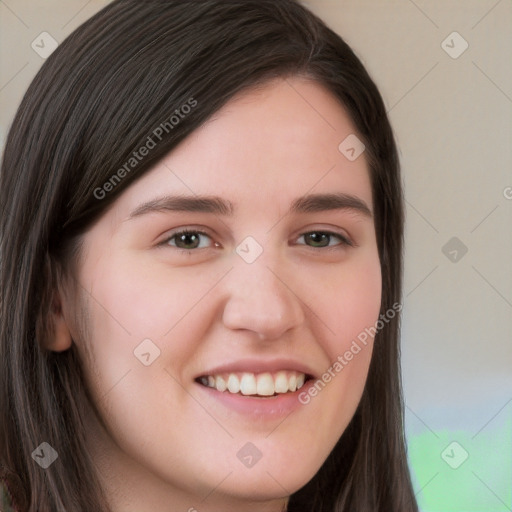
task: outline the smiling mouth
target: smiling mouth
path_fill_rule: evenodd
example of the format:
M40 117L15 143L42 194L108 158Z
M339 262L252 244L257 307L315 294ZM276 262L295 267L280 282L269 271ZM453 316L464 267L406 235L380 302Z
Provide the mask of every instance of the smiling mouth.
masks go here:
M248 372L238 373L229 373L200 376L195 381L202 385L216 390L222 392L247 396L262 397L269 397L294 392L301 388L312 377L300 372L283 370L274 373L266 372L257 374Z

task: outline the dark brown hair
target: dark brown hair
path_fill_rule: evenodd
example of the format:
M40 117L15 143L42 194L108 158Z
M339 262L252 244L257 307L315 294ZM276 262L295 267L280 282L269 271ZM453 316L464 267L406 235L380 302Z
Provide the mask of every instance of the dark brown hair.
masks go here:
M4 480L21 512L109 511L84 440L84 403L89 399L75 345L63 352L44 350L42 341L53 333L49 321L52 293L65 274L73 275L80 253L80 236L130 184L143 175L237 93L277 77L306 76L324 85L345 107L364 142L371 179L376 232L383 280L381 314L401 302L403 226L403 199L396 146L380 93L357 57L337 34L296 0L169 1L115 0L77 29L47 59L27 91L15 117L6 142L0 178L0 462ZM356 414L325 463L309 483L290 497L289 512L417 512L417 507L409 475L405 447L399 359L399 315L394 316L377 334L367 382ZM198 104L172 128L167 128L156 146L102 197L95 191L104 186L156 129L192 97ZM30 455L43 440L58 448L59 462L42 471Z

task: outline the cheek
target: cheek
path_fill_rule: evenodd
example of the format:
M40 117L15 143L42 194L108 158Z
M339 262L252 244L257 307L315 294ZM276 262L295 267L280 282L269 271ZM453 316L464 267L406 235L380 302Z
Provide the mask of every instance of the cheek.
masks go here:
M377 256L368 262L357 266L345 275L342 285L343 289L339 292L337 303L337 311L332 312L336 331L339 335L340 349L348 349L346 343L356 338L370 327L375 325L379 315L381 304L381 292L382 280L379 260Z
M322 426L314 426L330 433L333 442L339 438L351 419L359 403L365 384L372 355L374 330L380 312L382 279L378 254L376 250L371 252L330 274L330 281L325 280L319 282L330 282L329 288L323 287L322 291L310 296L309 303L320 305L321 309L315 312L324 324L326 334L322 341L329 362L314 388L310 388L299 398L305 407L312 407ZM309 434L313 437L315 433L313 428Z
M152 258L141 258L136 255L116 260L115 264L111 262L103 272L106 278L103 283L99 283L97 292L110 316L104 319L109 323L116 320L134 340L148 338L163 339L173 335L169 334L188 321L190 315L194 316L194 325L196 325L196 308L227 269L222 269L218 272L209 270L199 275L197 270L192 267L172 269Z
M152 339L155 343L176 327L199 299L202 290L191 286L182 275L169 276L163 272L158 272L158 265L145 266L143 261L136 261L131 258L117 258L116 261L106 262L94 282L93 291L96 301L94 330L97 336L108 339L109 344L122 343L120 348L133 350L141 341L147 338Z
M351 386L347 390L347 395L353 394L354 398L359 399L365 383L373 349L374 329L380 313L382 276L377 251L370 256L361 261L345 275L342 284L343 288L338 296L337 305L331 312L331 316L336 334L332 339L327 351L330 357L330 362L342 364L342 370L338 364L335 369L344 374L343 381L338 384L343 387L345 382Z
M149 452L158 460L159 447L155 445L171 433L177 435L190 430L190 417L203 417L205 412L182 391L182 371L197 349L193 342L200 339L207 316L198 314L201 310L199 302L215 281L215 275L207 280L195 279L190 286L190 277L173 275L164 278L156 265L146 269L128 259L102 262L102 267L96 267L94 281L87 286L93 297L90 301L91 337L87 342L93 358L85 366L86 379L97 407L110 435L129 453ZM138 358L140 345L150 352L151 364L146 367ZM152 434L141 440L141 431ZM176 453L176 464L183 464ZM172 413L176 410L183 411L179 416ZM160 417L161 422L156 422L154 417ZM148 338L155 345L147 344ZM189 321L189 313L195 321Z
M186 271L170 272L154 262L145 264L141 257L137 260L127 257L102 261L94 270L94 281L88 286L94 299L90 299L92 328L89 343L94 359L90 367L98 394L104 393L129 371L145 367L137 357L142 347L148 347L151 359L157 355L149 368L170 368L176 378L181 379L181 373L196 350L210 319L203 307L205 297L220 277L210 271L203 278Z
M339 355L349 349L353 340L363 333L367 333L367 329L374 326L379 316L381 301L382 276L376 247L374 251L369 251L336 269L327 269L323 275L316 275L313 282L329 284L325 286L320 285L316 288L312 287L306 295L308 304L324 325L326 334L323 347L331 362L335 361ZM371 346L372 337L368 336L368 346Z

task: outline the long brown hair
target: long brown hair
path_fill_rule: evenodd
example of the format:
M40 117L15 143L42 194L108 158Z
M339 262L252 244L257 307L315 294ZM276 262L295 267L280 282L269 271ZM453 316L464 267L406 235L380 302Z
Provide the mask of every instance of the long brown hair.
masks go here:
M42 341L53 333L49 320L52 292L66 273L72 274L80 255L80 236L132 182L144 174L237 93L275 77L308 76L327 87L345 107L364 142L371 178L377 239L382 275L382 315L402 299L403 200L398 159L393 135L380 94L359 59L338 35L296 0L166 1L115 0L77 29L47 59L27 91L15 117L6 142L0 178L0 470L15 503L22 512L109 511L108 506L84 440L84 408L88 395L75 345L63 352L44 350ZM309 483L290 497L289 512L417 512L417 507L408 471L403 424L403 409L399 359L399 314L377 333L367 382L356 414L325 463ZM174 127L163 130L157 145L103 194L98 192L156 129L192 97L197 103ZM44 441L57 448L59 461L42 471L30 454Z

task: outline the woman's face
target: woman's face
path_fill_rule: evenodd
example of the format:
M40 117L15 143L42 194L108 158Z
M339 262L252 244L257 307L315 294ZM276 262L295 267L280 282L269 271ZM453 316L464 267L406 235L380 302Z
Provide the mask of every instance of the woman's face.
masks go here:
M84 236L84 261L77 276L86 296L90 338L76 342L85 362L86 379L105 429L90 417L89 446L118 510L163 510L171 504L174 510L222 510L242 510L244 501L260 502L260 510L297 490L313 477L337 442L353 415L362 394L372 352L372 338L356 349L353 340L378 320L381 297L381 274L373 220L370 179L364 153L354 160L351 150L341 143L356 130L343 108L328 91L316 83L297 78L275 80L258 91L246 92L231 101L144 176L129 187ZM69 305L64 312L71 319Z

